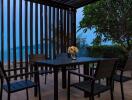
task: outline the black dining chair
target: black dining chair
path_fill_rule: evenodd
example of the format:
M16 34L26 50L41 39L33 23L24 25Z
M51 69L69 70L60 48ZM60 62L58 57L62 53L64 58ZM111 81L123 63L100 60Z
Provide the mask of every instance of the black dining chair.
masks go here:
M29 58L30 65L30 69L33 70L33 65L35 61L39 61L49 59L43 54L32 54L34 55L30 55ZM38 66L39 68L38 67L39 73L39 75L44 75L45 77L45 83L46 85L47 77L47 76L50 72L50 74L53 73L53 69L51 67L45 66Z
M32 72L28 71L27 67L13 69L7 70L5 70L1 62L0 63L0 74L1 86L0 90L1 88L0 93L0 100L2 100L2 98L3 90L4 90L8 93L7 100L10 100L11 98L11 93L14 93L19 91L26 90L27 100L29 100L28 91L29 88L33 88L34 87L38 88L39 92L39 100L41 100L40 85L39 81L39 77L37 78L37 82L36 82L33 80L29 79L29 75L31 74L35 74L38 75L37 72ZM22 72L24 73L18 73L14 75L10 75L6 74L10 71L12 72L13 71L15 70L16 71L22 70L26 70Z
M122 99L123 100L125 100L124 94L123 83L124 83L128 81L132 80L132 75L131 77L129 76L124 75L124 72L132 71L132 57L129 57L127 61L126 62L125 66L123 67L118 67L117 69L118 73L115 74L113 78L114 81L120 82L121 89ZM113 84L113 86L114 86L114 85Z
M94 76L90 76L78 73L71 71L68 72L68 85L67 96L67 100L70 100L70 87L74 87L81 90L86 92L88 95L90 99L90 100L94 100L94 96L99 94L108 90L110 90L111 96L111 100L113 100L113 92L112 83L112 79L114 72L115 66L114 68L115 60L116 59L110 59L112 60L107 60L98 62L97 68L95 72ZM84 77L86 79L88 80L81 81L80 83L74 83L72 84L70 83L71 75L76 75L82 77ZM103 78L105 78L109 79L109 84L103 85L105 84L97 83L96 84L96 80L99 80Z

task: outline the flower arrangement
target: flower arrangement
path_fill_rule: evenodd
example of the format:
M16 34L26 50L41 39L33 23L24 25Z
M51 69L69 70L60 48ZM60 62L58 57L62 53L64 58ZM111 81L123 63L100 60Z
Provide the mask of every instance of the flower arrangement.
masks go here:
M71 47L68 47L68 52L69 54L74 55L79 51L77 47L73 46L69 46Z

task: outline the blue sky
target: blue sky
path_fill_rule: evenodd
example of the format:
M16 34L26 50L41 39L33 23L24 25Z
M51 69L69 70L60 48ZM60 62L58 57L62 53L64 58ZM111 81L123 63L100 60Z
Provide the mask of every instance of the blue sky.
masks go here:
M83 31L84 30L82 30L77 33L77 37L78 36L81 38L86 38L86 44L89 45L93 45L91 43L96 36L94 32L95 32L95 29L90 29L92 30L88 30L85 34ZM79 22L82 20L83 16L83 7L78 9L77 8L76 20L77 18L76 22L77 28L78 30ZM108 42L102 42L103 45L111 45L112 44L111 41L106 41Z
M91 45L92 40L95 38L95 34L94 33L95 29L91 29L93 30L89 30L85 33L84 34L83 30L81 30L77 33L77 37L84 38L86 38L86 44ZM77 8L76 19L76 23L77 27L76 27L78 30L79 24L80 22L83 17L83 13L82 10L83 12L83 7L78 9Z

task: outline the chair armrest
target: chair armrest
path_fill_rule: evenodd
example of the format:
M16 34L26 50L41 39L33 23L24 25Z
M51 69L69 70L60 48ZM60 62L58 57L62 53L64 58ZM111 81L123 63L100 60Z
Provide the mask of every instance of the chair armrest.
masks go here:
M82 74L76 72L70 71L68 71L70 75L71 74L76 75L82 77L89 78L87 79L95 80L95 78L91 76Z
M123 71L125 69L121 67L116 67L116 70L121 71Z
M9 69L5 70L5 72L13 71L16 70L16 71L19 70L23 70L27 69L27 67L23 67L21 68Z
M34 74L38 74L36 73L40 74L39 73L38 71L33 71L35 72L29 72L21 74L11 75L12 76L7 76L7 78L11 79L12 78L19 77L26 76Z
M26 62L22 61L24 62L18 61L17 60L16 64L21 64L19 63L26 64Z

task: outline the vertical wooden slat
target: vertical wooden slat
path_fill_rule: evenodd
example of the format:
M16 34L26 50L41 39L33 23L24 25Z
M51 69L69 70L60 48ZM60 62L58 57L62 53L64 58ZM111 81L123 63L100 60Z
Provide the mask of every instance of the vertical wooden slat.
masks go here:
M70 32L71 30L70 35L71 41L71 45L74 45L74 40L73 42L74 38L74 34L73 31L74 27L73 22L74 21L73 17L74 19L73 15L73 11L71 9L70 16Z
M23 56L22 47L22 42L23 44L22 37L22 0L20 0L19 3L19 41L20 45L19 43L20 49L20 66L22 69L23 66L23 62L22 64L23 60L23 58L22 54ZM21 75L23 72L23 70L20 70Z
M32 56L33 52L33 4L34 3L30 2L30 53Z
M59 54L59 8L57 8L57 12L55 13L57 13L56 17L57 23L57 28L56 26L57 30L57 34L56 39L57 37L56 41L57 47L56 45L57 49L57 54Z
M48 48L47 35L47 27L48 29L47 24L47 6L45 4L44 8L45 6L45 54L47 58L48 56Z
M38 54L38 4L35 4L35 40L36 50L36 54ZM33 33L32 32L32 34L33 34Z
M7 15L8 13L7 18L8 16L7 21L7 26L8 24L7 33L8 31L7 36L7 46L8 50L7 48L8 52L8 69L10 69L10 0L9 0L7 4ZM10 75L10 72L8 72L8 75Z
M43 53L43 7L44 6L40 5L40 44L41 48L40 46L41 52L42 55Z
M2 4L2 0L0 0L0 15L1 13L0 19L1 23L0 24L1 32L0 30L1 41L0 39L1 42L0 52L1 51L0 53L2 54ZM1 55L1 59L0 59L2 62L2 55Z
M28 66L28 3L29 2L25 1L25 56L26 66Z
M61 8L60 13L60 28L61 26L60 31L60 36L61 46L60 49L61 47L61 52L63 52L63 10Z
M71 36L72 32L71 29L72 31L71 22L72 24L71 15L71 10L70 8L69 15L69 44L72 45L72 41L71 37L73 36Z
M13 3L13 58L14 72L15 76L17 73L16 69L15 71L16 67L16 0L14 0Z
M76 47L76 9L74 9L73 14L73 32L74 36L73 34L74 38L73 37L74 40L74 44Z
M67 38L66 35L66 10L64 10L64 19L63 17L64 21L63 19L64 32L63 31L64 37L63 42L64 44L63 43L64 47L64 52L66 52L66 41L67 43L66 38Z
M67 43L68 42L67 33L67 10L65 10L65 41L66 49L65 47L67 53L68 46Z
M69 46L69 32L70 34L69 29L69 9L67 12L67 40L68 38L67 42L67 46Z
M55 53L56 48L55 50L55 33L56 35L55 30L55 18L56 20L55 15L55 8L53 8L53 57L54 59L56 54Z
M4 0L1 0L1 33L2 31L1 36L1 59L3 65L4 63Z
M51 40L52 42L51 37L51 24L52 26L51 19L51 7L49 7L49 41L48 39L49 43L49 56L51 59L51 53L52 55L51 50L52 43ZM54 33L54 32L53 31L53 33Z

